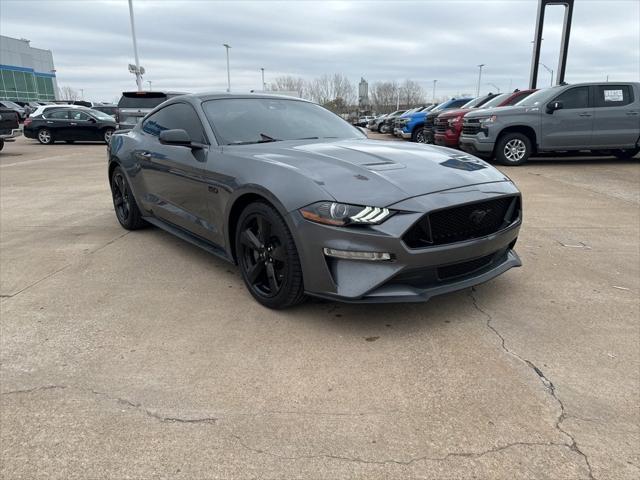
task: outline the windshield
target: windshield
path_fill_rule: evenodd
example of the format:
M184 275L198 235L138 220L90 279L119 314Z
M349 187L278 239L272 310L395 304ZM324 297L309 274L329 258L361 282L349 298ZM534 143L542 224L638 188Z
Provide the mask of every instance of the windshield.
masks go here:
M549 89L540 90L526 97L515 105L520 106L529 107L534 106L538 106L546 101L550 97L557 91L551 88Z
M317 139L331 138L335 139L364 138L364 134L341 118L316 104L296 100L263 98L234 98L211 100L203 103L205 114L215 132L219 142L224 145L259 143L286 140Z
M16 108L21 109L22 107L15 103L11 101L7 100L3 100L2 103L6 106L10 108Z
M113 120L113 117L103 112L96 110L90 110L89 113L95 117L101 120Z
M510 96L511 95L507 93L503 93L496 96L487 102L481 105L481 108L491 108L497 106Z
M463 105L461 108L474 108L479 106L486 102L487 102L488 98L487 96L482 96L471 100Z

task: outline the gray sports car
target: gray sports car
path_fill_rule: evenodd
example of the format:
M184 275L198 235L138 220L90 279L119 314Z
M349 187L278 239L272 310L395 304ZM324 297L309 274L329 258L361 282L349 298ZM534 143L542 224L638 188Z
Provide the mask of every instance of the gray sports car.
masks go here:
M116 215L123 228L133 230L151 223L238 265L248 290L259 303L272 308L283 308L299 303L308 295L350 302L389 302L424 301L433 296L479 284L521 264L514 250L522 218L520 193L510 179L478 158L447 148L406 143L370 140L359 130L318 105L301 99L270 95L194 94L172 98L154 109L132 130L114 135L110 143L108 172Z

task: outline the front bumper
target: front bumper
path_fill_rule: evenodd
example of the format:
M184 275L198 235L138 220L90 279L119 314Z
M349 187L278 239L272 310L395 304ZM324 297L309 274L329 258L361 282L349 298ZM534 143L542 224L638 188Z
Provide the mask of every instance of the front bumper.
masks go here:
M290 213L296 242L300 255L306 292L313 296L348 302L412 302L425 301L434 296L466 288L489 280L522 263L513 249L519 232L520 220L505 229L487 236L450 244L414 249L408 248L402 240L404 234L429 211L465 203L486 200L497 196L519 194L512 182L505 181L452 190L412 198L389 207L409 213L397 214L379 226L346 228L330 227L307 221L296 211ZM347 260L324 256L324 247L340 250L392 253L393 261L377 261ZM443 269L475 264L480 261L480 267L456 276L443 276Z
M459 147L460 149L477 156L486 157L490 156L493 152L495 143L491 140L489 140L481 133L474 135L461 135L459 139Z
M411 139L412 135L412 132L407 132L403 130L402 129L401 134L402 138L405 139Z

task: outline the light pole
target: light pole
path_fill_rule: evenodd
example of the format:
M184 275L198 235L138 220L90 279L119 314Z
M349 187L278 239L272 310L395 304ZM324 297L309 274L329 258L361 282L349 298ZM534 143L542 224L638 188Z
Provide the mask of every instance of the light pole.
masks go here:
M265 82L264 73L265 70L262 66L261 69L262 87L263 91L266 91L266 86Z
M432 99L434 104L436 103L435 98L436 98L435 93L436 95L436 87L437 81L435 78L433 81L433 86Z
M230 73L229 54L229 50L231 46L227 44L223 44L226 50L227 73L227 81L228 79L227 86L227 92L230 92Z
M553 81L554 73L553 69L551 69L543 63L541 62L538 63L549 72L551 76L550 86L553 86Z
M493 83L489 82L487 82L487 85L493 86L497 91L497 93L500 93L500 87Z
M400 104L400 91L401 90L397 89L397 106L396 110L399 110Z
M129 8L131 28L135 60L136 71L134 72L136 76L136 82L138 91L142 91L142 81L139 60L137 48L137 44L135 30L134 16L133 9L132 0L129 0Z
M147 82L149 86L149 91L152 91L152 81L148 80L147 81Z
M84 100L84 89L81 88L80 90L81 94L81 100Z
M476 97L479 97L480 91L481 80L482 72L482 68L486 65L484 64L480 64L478 65L479 69L479 72L477 88Z

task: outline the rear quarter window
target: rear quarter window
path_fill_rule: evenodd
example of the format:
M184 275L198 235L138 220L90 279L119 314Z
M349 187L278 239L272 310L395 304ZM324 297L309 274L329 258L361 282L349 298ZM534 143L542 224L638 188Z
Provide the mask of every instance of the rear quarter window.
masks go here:
M596 87L596 97L595 106L600 108L605 107L617 107L627 105L633 102L633 93L631 87L628 85L616 85L611 84L607 85L600 85Z

